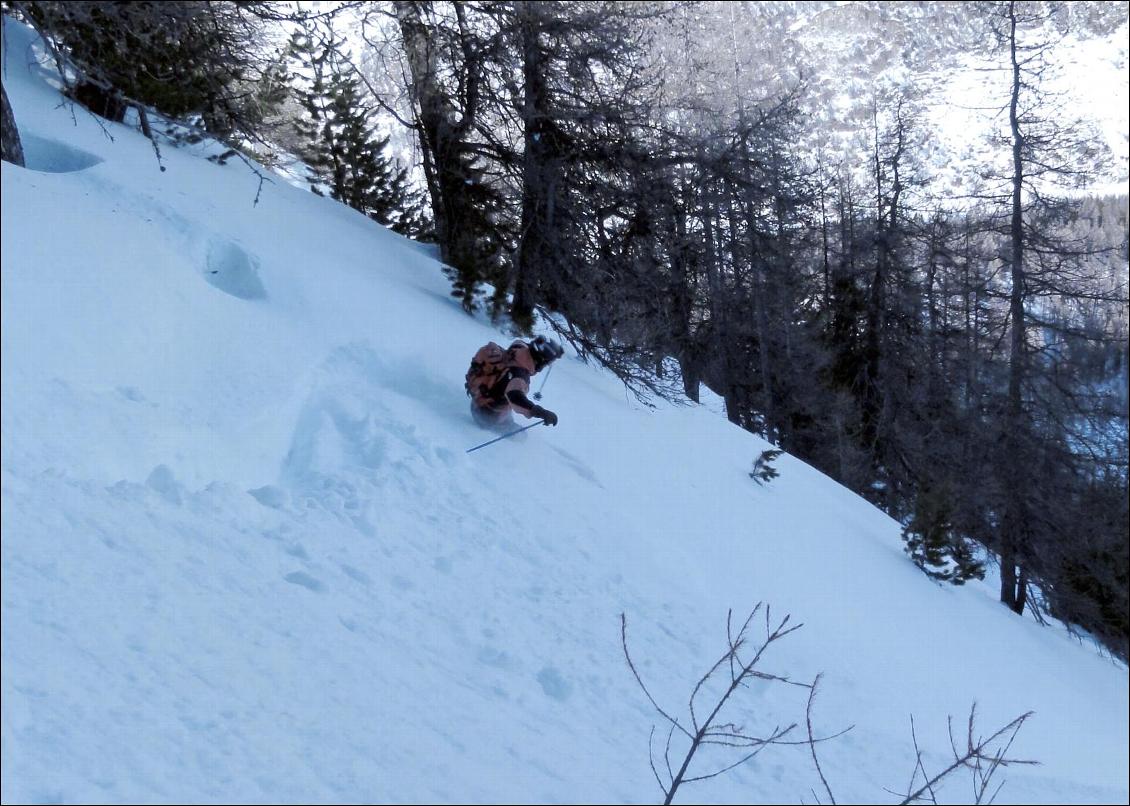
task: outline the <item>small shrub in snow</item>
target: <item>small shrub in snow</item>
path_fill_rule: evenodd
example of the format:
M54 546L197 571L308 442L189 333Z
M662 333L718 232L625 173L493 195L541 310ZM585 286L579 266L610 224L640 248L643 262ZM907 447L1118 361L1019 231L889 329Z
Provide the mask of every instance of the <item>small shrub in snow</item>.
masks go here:
M772 466L773 461L781 455L782 451L778 449L769 449L762 452L759 457L755 460L752 471L749 474L752 479L760 485L766 484L779 476L778 470Z
M855 725L817 739L813 732L812 709L821 674L810 684L793 681L786 676L765 672L758 668L770 646L799 629L802 625L789 626L790 615L773 624L768 606L764 607L764 639L750 641L750 627L764 605L759 602L736 633L732 629L732 610L727 615L727 649L694 686L688 702L688 715L684 717L663 708L648 690L627 648L626 615L621 614L622 649L632 675L654 709L668 726L661 756L656 754L654 725L649 740L649 762L654 776L664 795L664 804L670 804L682 784L709 780L746 763L770 745L807 746L828 802L833 803L837 800L820 764L816 747L849 732ZM952 716L947 720L952 762L932 776L928 771L911 716L911 733L915 754L914 767L900 805L924 802L937 803L937 794L945 780L961 769L970 773L974 803L992 803L1004 783L993 780L1000 769L1012 765L1030 765L1038 763L1009 756L1015 737L1033 712L1026 712L985 737L977 735L975 702L968 717L964 745L955 737ZM748 688L757 681L794 686L809 690L805 712L806 738L792 738L798 725L797 721L783 727L778 723L767 731L750 730L723 717L736 690ZM692 773L691 765L701 751L717 760L700 772L709 761L699 758ZM898 797L898 790L886 789Z

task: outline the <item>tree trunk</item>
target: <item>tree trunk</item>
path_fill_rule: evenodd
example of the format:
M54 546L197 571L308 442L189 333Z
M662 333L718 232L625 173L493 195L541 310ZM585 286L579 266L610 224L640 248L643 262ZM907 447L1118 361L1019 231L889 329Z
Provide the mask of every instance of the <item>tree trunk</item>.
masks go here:
M823 302L822 308L825 312L831 308L830 259L829 235L828 230L829 225L825 200L825 189L822 185L820 189L821 236L822 246L823 294L822 296Z
M26 166L21 142L8 97L2 83L0 83L0 100L3 104L0 108L0 156L4 160L19 166Z
M721 384L728 420L737 425L742 425L743 413L738 390L733 358L734 346L731 342L728 315L729 301L722 276L721 256L716 233L716 212L718 207L710 202L716 195L707 189L703 203L702 218L705 253L705 265L708 283L711 327L716 345L715 352L721 354Z
M475 252L476 231L466 222L467 186L470 181L470 165L465 165L460 150L461 138L474 122L474 109L465 109L461 120L440 81L439 47L424 21L420 3L415 0L397 0L394 5L410 73L410 94L418 110L418 131L424 156L424 164L442 262L457 269L460 279L459 286L464 307L470 309L479 272Z
M394 4L410 74L410 97L419 110L419 131L426 177L432 205L435 229L441 252L441 258L447 263L448 239L448 224L439 181L440 168L437 164L439 118L443 114L437 109L440 105L436 98L436 71L433 54L428 42L428 37L420 16L420 12L415 3L401 0Z
M1010 307L1011 331L1008 387L1004 428L1005 502L1001 531L1001 601L1018 613L1022 613L1025 604L1024 589L1025 575L1022 569L1018 580L1015 570L1018 563L1023 562L1024 535L1028 515L1025 510L1025 458L1022 454L1024 420L1022 390L1026 365L1024 237L1022 207L1022 194L1024 173L1023 138L1019 122L1020 66L1017 55L1016 9L1010 4L1010 49L1012 69L1012 82L1009 112L1013 162L1010 234L1010 266L1011 280Z
M541 279L545 279L551 257L549 247L554 227L554 196L556 192L556 173L551 164L554 158L553 132L548 110L548 89L546 85L546 55L539 40L539 6L533 3L522 3L516 7L521 30L524 87L522 113L524 148L522 164L522 203L521 234L515 257L515 290L511 314L512 321L527 332L532 325L533 309Z
M124 121L127 105L116 91L106 89L100 85L90 81L80 80L75 87L72 94L73 98L93 113L109 120L120 123ZM217 129L209 128L210 132Z

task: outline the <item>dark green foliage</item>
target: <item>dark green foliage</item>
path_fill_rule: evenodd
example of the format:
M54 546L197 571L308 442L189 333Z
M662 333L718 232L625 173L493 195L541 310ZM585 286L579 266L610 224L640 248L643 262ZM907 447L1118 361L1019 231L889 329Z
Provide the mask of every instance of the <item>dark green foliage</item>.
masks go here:
M344 42L328 27L321 31L307 29L294 33L289 50L299 66L295 74L296 93L305 115L294 123L303 144L298 154L309 167L311 189L317 193L325 193L402 234L418 237L426 228L422 200L409 184L408 171L388 155L389 135L379 136L373 121L374 110L355 68L344 54Z
M753 469L748 475L760 485L768 483L779 476L778 470L772 466L772 462L782 454L782 451L777 449L769 449L762 452L754 462Z
M969 542L958 534L953 525L951 495L948 486L943 485L936 488L923 490L917 497L914 514L901 533L906 544L905 549L915 563L930 577L960 585L970 579L984 579L984 566L975 557Z
M38 22L56 33L70 57L91 74L105 76L119 92L174 117L203 111L208 103L210 77L202 64L219 43L218 33L207 25L203 3L171 3L167 15L160 7L166 3L142 1L134 3L31 3L28 8Z
M134 2L90 2L67 0L63 2L13 2L7 5L30 21L60 55L80 71L71 95L99 114L120 121L127 103L138 103L175 118L197 118L208 132L217 136L254 135L273 99L277 101L277 84L268 75L272 61L260 48L261 24L257 14L266 11L266 2L231 3L194 0L138 0Z
M421 149L436 239L447 276L452 280L452 293L469 313L479 306L479 288L484 283L492 283L495 289L490 305L492 317L501 313L512 280L505 250L514 237L514 220L507 215L507 202L497 166L486 157L507 149L494 141L505 136L504 125L500 120L486 121L484 107L489 97L484 88L489 73L498 70L499 45L488 25L470 24L468 15L489 14L493 6L482 7L477 4L452 3L438 12L428 0L395 0L393 8L407 65L406 89L413 106L413 124ZM493 132L492 122L501 130Z
M1053 615L1080 626L1097 637L1117 655L1123 658L1130 656L1130 493L1125 475L1116 473L1098 477L1084 487L1076 502L1061 502L1071 513L1070 542L1060 547L1057 561L1046 578L1048 608Z
M445 206L446 240L444 272L452 282L452 296L458 299L466 311L478 309L481 285L492 284L494 291L487 305L493 317L503 310L508 291L510 267L506 257L504 245L508 238L504 233L507 226L502 213L503 200L499 190L491 181L473 145L453 138L443 140L442 197Z

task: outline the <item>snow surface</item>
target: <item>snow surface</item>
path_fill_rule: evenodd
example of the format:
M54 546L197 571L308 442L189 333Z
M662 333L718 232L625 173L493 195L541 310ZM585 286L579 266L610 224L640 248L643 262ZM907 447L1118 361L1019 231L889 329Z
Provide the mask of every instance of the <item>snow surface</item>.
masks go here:
M904 556L897 523L802 462L782 455L779 479L760 487L747 474L766 443L734 427L709 406L639 406L610 375L567 356L551 376L543 401L562 415L559 428L537 428L468 456L464 450L490 437L469 420L461 379L471 354L487 340L507 338L459 309L437 264L424 250L342 206L276 179L262 187L247 165L203 160L204 148L164 149L165 173L141 135L63 104L26 29L8 23L4 82L29 153L29 169L2 164L2 801L71 803L174 802L651 802L662 800L648 765L648 732L661 721L632 677L620 648L620 613L626 614L631 655L657 701L684 720L692 686L724 650L727 609L740 618L761 600L806 626L769 651L762 670L804 682L825 673L814 714L817 734L855 727L819 749L824 772L840 802L896 802L914 767L910 716L932 773L948 764L947 714L962 724L975 701L982 735L1032 709L1011 753L1042 765L1007 769L999 802L1060 803L1128 802L1128 671L1063 632L1010 614L987 587L933 585ZM678 802L812 802L822 790L807 748L780 745L726 775L680 789ZM759 680L727 706L726 719L762 733L804 719L805 690ZM939 793L942 802L970 801L969 778L954 776ZM691 770L705 773L735 757L712 747Z

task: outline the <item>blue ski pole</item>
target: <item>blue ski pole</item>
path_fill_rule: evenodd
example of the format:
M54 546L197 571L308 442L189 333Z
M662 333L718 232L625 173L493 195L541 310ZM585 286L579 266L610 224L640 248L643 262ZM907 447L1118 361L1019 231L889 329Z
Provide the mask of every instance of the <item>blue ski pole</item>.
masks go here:
M522 427L491 440L471 448L465 452L469 453L499 441L515 435L521 432L545 423L540 420L538 422Z

